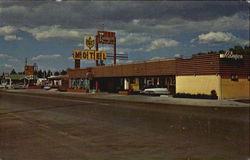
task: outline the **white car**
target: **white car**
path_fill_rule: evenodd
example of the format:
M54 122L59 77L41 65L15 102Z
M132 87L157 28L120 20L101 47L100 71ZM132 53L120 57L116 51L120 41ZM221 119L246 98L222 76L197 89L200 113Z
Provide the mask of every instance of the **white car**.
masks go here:
M12 88L17 89L26 89L26 86L21 84L16 84L12 86L14 87Z
M146 88L148 89L143 89L145 90L141 91L142 94L153 95L166 95L170 94L169 90L166 88Z
M51 86L44 86L43 88L46 90L50 90L51 88Z

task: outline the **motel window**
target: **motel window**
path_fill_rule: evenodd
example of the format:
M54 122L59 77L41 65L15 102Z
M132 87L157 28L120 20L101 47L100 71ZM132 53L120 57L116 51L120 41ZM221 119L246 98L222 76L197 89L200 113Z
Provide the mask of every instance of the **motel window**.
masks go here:
M130 84L135 84L135 78L130 78Z

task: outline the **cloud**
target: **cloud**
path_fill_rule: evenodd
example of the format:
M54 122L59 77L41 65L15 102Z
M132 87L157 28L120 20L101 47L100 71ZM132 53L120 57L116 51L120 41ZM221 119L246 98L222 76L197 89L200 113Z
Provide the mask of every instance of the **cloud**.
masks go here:
M0 58L13 58L7 54L0 54Z
M108 46L101 46L103 47L99 47L98 50L100 51L113 52L113 49L115 48Z
M133 63L133 60L125 60L125 64Z
M61 57L61 55L59 54L54 54L52 55L40 55L33 57L32 56L32 60L36 60L45 59L53 59Z
M13 65L8 64L7 64L0 65L4 68L13 68Z
M149 60L160 60L165 58L161 57L155 56L157 57L153 57Z
M5 37L4 35L4 40L8 41L19 40L23 40L23 38L22 37L18 37L15 35L6 35Z
M56 40L54 39L61 40L74 40L78 41L79 40L83 37L85 32L81 32L83 31L79 29L70 29L62 28L62 27L58 25L54 25L52 26L42 26L33 28L23 27L22 26L21 30L30 33L36 40L40 41L51 40Z
M127 64L135 62L132 60L125 60L117 59L116 62L116 64ZM114 60L113 59L111 60L103 62L107 65L113 65L114 64Z
M19 59L13 57L7 54L0 54L0 59L6 59L11 62L19 62Z
M156 33L160 35L168 33L169 34L178 33L188 31L193 31L197 29L200 31L207 31L211 30L215 31L219 31L232 28L238 30L244 28L245 30L249 26L248 22L248 11L249 3L245 2L220 2L208 1L204 2L166 1L156 1L158 2L147 1L142 3L139 1L132 2L122 1L75 1L59 3L55 1L44 2L40 1L37 3L34 1L30 1L26 3L16 1L11 3L3 3L0 8L0 20L2 24L19 26L25 24L25 25L35 27L43 25L48 26L58 25L65 29L66 28L75 30L76 28L80 29L101 28L103 23L113 30L128 30L129 32ZM247 16L241 16L242 12Z
M250 46L250 40L241 40L241 44L245 45Z
M13 26L11 26L7 25L9 26L4 26L0 27L0 35L6 35L15 33L17 30L17 28Z
M80 47L84 47L84 44L82 43L78 43L77 46Z
M173 56L176 58L182 58L183 56L184 55L178 53Z
M195 43L193 42L198 41L198 43L203 44L211 44L211 45L215 44L228 43L232 43L247 44L248 41L244 40L241 39L235 36L231 33L227 32L210 32L205 34L201 34L196 38L191 40L191 43Z
M8 61L13 62L19 62L20 60L16 58L11 58L9 59L8 60Z
M141 44L147 42L151 39L150 36L145 35L136 33L123 33L123 36L116 41L120 44L118 45L125 46L129 46Z
M148 51L156 50L162 48L175 47L179 45L180 43L174 40L167 39L161 38L162 39L158 39L153 41L152 42L149 46L146 47L145 51L150 52Z

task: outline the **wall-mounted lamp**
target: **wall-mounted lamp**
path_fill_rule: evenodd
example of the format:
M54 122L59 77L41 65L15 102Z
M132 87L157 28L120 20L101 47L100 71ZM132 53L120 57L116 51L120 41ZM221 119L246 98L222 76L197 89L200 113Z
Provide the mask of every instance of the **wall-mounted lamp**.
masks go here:
M231 80L234 81L238 81L238 75L234 73L235 74L231 74Z

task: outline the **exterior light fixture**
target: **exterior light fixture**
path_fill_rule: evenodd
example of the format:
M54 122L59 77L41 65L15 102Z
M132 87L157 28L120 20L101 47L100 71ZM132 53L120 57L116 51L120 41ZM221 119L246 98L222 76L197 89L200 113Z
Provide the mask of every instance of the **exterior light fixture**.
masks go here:
M235 74L231 74L231 80L234 81L238 81L238 75L234 73Z

